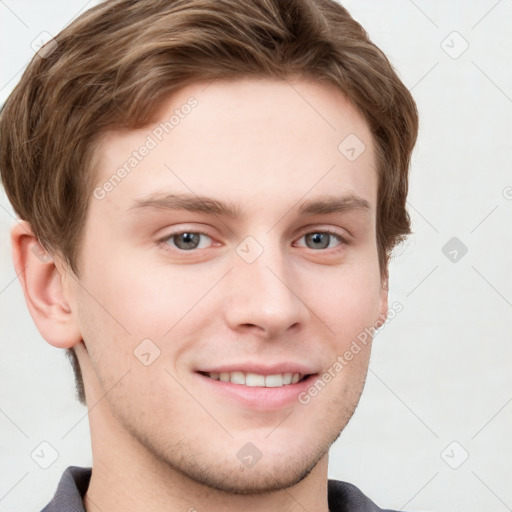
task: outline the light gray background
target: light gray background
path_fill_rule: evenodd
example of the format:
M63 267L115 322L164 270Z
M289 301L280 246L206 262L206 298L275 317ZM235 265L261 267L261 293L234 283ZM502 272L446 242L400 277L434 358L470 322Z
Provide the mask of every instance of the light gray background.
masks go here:
M512 0L443 1L409 0L352 0L343 2L390 58L417 101L421 118L421 130L412 165L409 205L415 234L397 251L391 267L391 302L400 301L405 309L376 337L366 388L355 416L332 450L329 477L353 482L381 506L420 511L512 511L512 371L512 268L510 255L512 248L512 175L511 171L512 113L512 30ZM75 402L72 372L64 353L43 342L29 315L11 262L8 231L15 218L4 194L0 203L0 304L2 317L0 343L0 510L7 512L39 510L52 496L63 470L69 465L88 466L92 464L86 409ZM72 1L0 0L0 102L6 99L33 53L31 43L43 31L55 34L74 17L95 2ZM30 454L44 440L58 451L58 459L47 469L39 468ZM453 263L441 250L455 236L469 249Z

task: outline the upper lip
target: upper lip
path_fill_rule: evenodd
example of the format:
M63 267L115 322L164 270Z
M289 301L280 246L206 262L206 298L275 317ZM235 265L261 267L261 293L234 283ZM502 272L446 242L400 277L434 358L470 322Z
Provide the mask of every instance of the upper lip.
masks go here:
M254 373L264 375L272 375L284 373L298 373L303 375L307 375L317 373L311 367L300 363L286 362L270 364L261 364L253 362L242 362L240 363L235 363L225 364L217 366L213 366L205 368L201 368L195 371L206 373L210 373L214 372L223 373L229 373L239 371L246 373Z

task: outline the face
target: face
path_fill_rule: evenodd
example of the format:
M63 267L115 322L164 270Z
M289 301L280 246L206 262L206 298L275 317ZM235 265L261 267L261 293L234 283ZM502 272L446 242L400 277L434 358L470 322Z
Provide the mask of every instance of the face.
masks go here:
M177 92L160 108L158 121L142 130L106 133L98 147L96 188L90 204L80 262L80 282L71 281L73 311L87 351L80 354L88 396L103 397L104 422L117 429L153 459L211 487L237 493L257 492L286 487L303 479L325 455L350 418L358 402L367 371L370 343L354 348L354 339L386 313L386 294L380 279L375 231L377 175L371 135L363 119L337 88L296 79L292 86L284 81L246 79L191 85Z

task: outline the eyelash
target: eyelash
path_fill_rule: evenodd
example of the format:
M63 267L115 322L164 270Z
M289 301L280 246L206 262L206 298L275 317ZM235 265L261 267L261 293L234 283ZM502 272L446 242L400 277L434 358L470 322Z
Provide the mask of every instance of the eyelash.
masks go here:
M163 238L158 240L158 245L162 246L164 250L179 254L192 253L202 250L197 248L188 250L185 250L170 246L168 242L170 240L174 237L187 233L205 236L214 242L213 238L207 234L202 232L189 230L182 230L167 235ZM303 233L297 240L299 240L310 234L327 234L339 240L339 244L335 248L315 249L309 249L315 252L319 252L332 251L336 252L340 251L343 246L349 243L347 239L337 232L328 228L323 229L314 230Z

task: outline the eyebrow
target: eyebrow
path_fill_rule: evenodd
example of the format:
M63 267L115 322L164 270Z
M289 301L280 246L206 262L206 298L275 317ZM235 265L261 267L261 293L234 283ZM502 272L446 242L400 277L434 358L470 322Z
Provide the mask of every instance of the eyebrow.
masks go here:
M191 194L154 194L147 197L136 200L129 210L186 210L192 212L202 213L231 218L243 218L242 208L239 203L228 203L208 197ZM301 201L295 208L299 215L308 215L338 213L343 213L356 210L370 212L371 204L365 199L353 194L343 196L329 196L313 200Z

